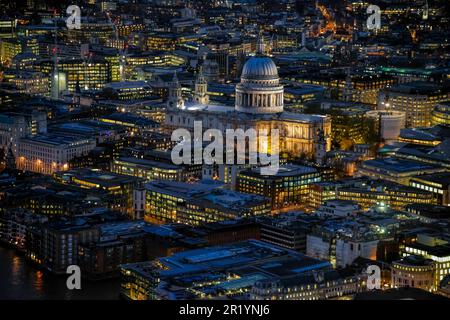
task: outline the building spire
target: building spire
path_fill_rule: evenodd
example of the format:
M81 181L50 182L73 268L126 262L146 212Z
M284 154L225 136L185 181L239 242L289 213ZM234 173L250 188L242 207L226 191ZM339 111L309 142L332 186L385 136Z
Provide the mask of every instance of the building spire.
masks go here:
M209 103L209 97L207 93L207 91L208 83L203 75L203 69L201 66L195 83L195 85L194 100L198 103L205 105Z
M174 75L172 81L169 85L168 92L169 90L168 104L169 108L183 108L184 106L184 102L182 96L182 89L178 79L176 71L175 70Z
M178 79L176 70L175 70L172 81L174 84L179 84L179 80Z
M259 55L264 55L265 51L265 45L263 36L260 34L258 37L257 43L256 46L256 53Z
M15 157L12 150L11 145L8 148L6 158L6 168L13 170L17 168L16 167Z

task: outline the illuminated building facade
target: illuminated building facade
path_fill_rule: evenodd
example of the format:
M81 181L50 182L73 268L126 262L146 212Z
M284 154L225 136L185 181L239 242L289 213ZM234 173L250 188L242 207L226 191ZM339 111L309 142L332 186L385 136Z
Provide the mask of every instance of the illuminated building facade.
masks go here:
M16 19L9 18L5 16L0 19L0 38L9 38L14 37L15 31L17 27L18 20Z
M181 252L167 257L141 263L121 265L121 296L127 300L196 299L212 299L244 296L252 291L252 287L260 280L269 279L273 280L289 278L313 271L330 270L330 263L309 257L300 253L255 240L250 240L231 244Z
M31 114L19 113L0 113L0 148L7 149L10 147L14 155L17 154L19 139L29 136L34 136L38 134L45 134L47 131L47 117L45 113L39 112L32 112Z
M168 181L154 181L145 185L146 198L145 209L145 219L150 222L159 223L166 223L175 222L193 225L198 225L210 222L235 219L239 217L249 217L270 214L270 204L269 199L255 195L251 195L229 190L223 188L221 183L210 181L203 181L196 183L188 183Z
M443 172L441 173L432 174L426 175L421 175L410 178L410 186L419 189L427 191L432 193L436 196L438 205L450 206L450 172Z
M282 247L304 253L306 253L306 236L311 230L313 225L315 225L320 219L315 216L311 215L302 214L294 212L288 213L281 213L273 217L258 217L258 221L260 224L260 240Z
M110 76L111 72L109 63L105 60L93 60L89 62L81 59L67 59L58 61L58 67L59 73L58 77L59 81L59 91L68 90L71 92L77 91L77 88L84 90L101 90L106 84L110 82ZM50 61L45 61L35 68L38 70L50 74L52 70L53 63Z
M417 128L405 128L400 131L400 135L398 141L406 143L426 146L435 147L442 143L442 138L424 130ZM425 159L428 160L430 159Z
M1 39L0 42L0 62L3 64L7 65L11 64L12 61L15 56L19 54L23 51L22 45L19 41L19 40L15 38L10 38L12 39Z
M58 172L54 174L54 180L62 184L74 186L82 189L95 190L106 193L112 200L109 205L109 209L121 212L127 214L132 218L134 217L134 192L140 185L143 181L142 179L110 172L102 171L95 169L75 169L63 172Z
M318 226L317 231L307 235L307 249L306 254L312 257L325 260L330 261L333 266L343 268L352 264L356 258L361 257L376 261L378 239L371 234L366 230L367 234L354 234L350 237L346 237L342 234L339 235L339 231L333 230L320 229ZM347 232L351 232L349 228Z
M151 95L152 90L149 84L145 81L130 81L128 82L113 82L105 85L105 91L110 91L110 94L115 96L118 100L125 100L142 99L147 97Z
M146 43L148 50L154 50L171 51L175 50L177 44L181 44L197 40L199 36L192 34L193 35L188 35L168 33L156 33L147 35Z
M361 206L363 210L367 210L372 207L378 204L384 204L396 210L401 210L406 206L412 203L431 204L436 204L437 201L434 195L430 192L386 181L381 180L362 186L347 186L342 188L338 188L336 194L337 199L355 201Z
M332 98L350 102L357 102L370 105L376 105L377 103L378 95L380 91L397 83L395 78L387 76L346 76L343 74L328 74L324 75L320 74L306 74L295 80L301 83L319 85L325 87L329 92Z
M393 262L391 268L391 278L392 276L391 284L393 288L406 287L410 287L422 289L428 291L432 290L434 282L434 268L432 260L426 260L421 257L415 256L412 255Z
M405 112L393 111L374 110L366 113L366 117L373 120L373 124L375 125L376 132L381 141L390 141L398 139L401 129L405 128L406 116Z
M401 251L401 255L403 258L415 255L427 260L429 260L429 264L433 269L433 275L432 282L427 285L432 291L436 291L439 287L440 283L446 276L450 274L450 240L444 236L429 234L418 234L416 241L404 244L404 246Z
M321 181L321 174L315 168L293 165L286 165L279 168L278 173L274 175L261 175L260 169L248 170L240 172L237 177L236 190L247 193L259 195L270 198L273 208L281 208L294 205L307 204L312 184Z
M318 183L313 183L310 187L309 202L309 206L318 209L325 201L335 199L336 197L336 184L332 182L320 182Z
M133 176L145 179L147 181L161 180L182 181L186 181L192 174L181 166L146 159L132 158L123 158L114 159L111 166L111 171L115 173Z
M364 104L375 105L377 104L378 95L380 91L384 89L393 86L398 82L393 77L385 76L355 76L350 78L350 86L344 90L344 94L346 97L347 101L359 102Z
M447 103L441 103L436 106L432 112L432 125L445 125L450 126L450 102L445 102Z
M50 86L50 82L48 76L40 72L27 71L23 71L17 72L5 75L5 80L15 85L19 93L26 93L45 96L49 96Z
M378 109L387 110L401 111L406 113L406 127L413 127L430 126L432 122L432 112L437 104L450 100L450 93L447 89L434 84L422 82L414 82L412 83L402 84L385 90L379 93L379 98Z
M127 113L122 112L118 113L115 113L108 115L103 116L99 118L100 121L105 123L123 126L127 128L129 132L133 135L133 133L148 131L156 131L159 127L159 123L141 116L136 115L133 113Z
M445 171L445 168L426 163L403 159L389 158L385 158L381 159L375 159L362 162L357 171L362 175L377 179L382 179L405 185L410 185L410 179L414 176L422 174L430 174Z
M340 144L341 149L347 150L354 144L359 144L366 143L368 139L368 125L365 114L367 110L367 107L357 106L345 106L341 107L332 107L329 112L331 116L332 126L332 140Z
M367 277L364 275L354 275L350 276L342 275L336 270L320 271L286 279L278 280L261 280L256 282L251 291L250 296L250 300L307 300L348 299L358 293L366 290L365 282Z
M65 171L69 169L69 161L76 157L87 155L96 145L95 141L91 139L68 137L53 135L36 135L38 136L19 139L16 156L16 165L18 169L28 171L35 172L47 175L50 175L58 171Z

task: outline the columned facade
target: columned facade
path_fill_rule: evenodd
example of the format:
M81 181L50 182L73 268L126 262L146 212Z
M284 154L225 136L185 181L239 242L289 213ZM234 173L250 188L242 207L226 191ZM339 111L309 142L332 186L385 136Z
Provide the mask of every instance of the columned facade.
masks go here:
M248 60L244 66L241 78L241 82L236 87L236 100L235 105L236 111L241 112L255 114L280 113L283 112L284 100L284 89L279 80L278 71L276 66L272 59L271 59L260 54Z

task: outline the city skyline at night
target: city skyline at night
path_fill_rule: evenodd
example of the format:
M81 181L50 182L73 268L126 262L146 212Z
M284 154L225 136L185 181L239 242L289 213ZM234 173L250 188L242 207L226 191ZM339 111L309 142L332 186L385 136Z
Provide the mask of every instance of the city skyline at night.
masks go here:
M276 0L94 0L60 1L23 0L0 3L0 300L187 300L177 310L179 316L248 315L267 317L272 309L260 301L332 300L448 300L450 293L450 8L449 0ZM217 310L195 303L203 300L224 302L225 309Z

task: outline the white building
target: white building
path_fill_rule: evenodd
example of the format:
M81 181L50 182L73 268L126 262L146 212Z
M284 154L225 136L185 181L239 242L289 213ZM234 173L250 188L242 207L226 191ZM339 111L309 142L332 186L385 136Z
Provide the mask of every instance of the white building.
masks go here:
M360 210L360 206L356 202L352 201L343 200L339 200L329 200L324 203L316 212L317 215L322 216L345 217L347 217L358 212Z
M18 143L16 158L16 165L18 169L22 170L35 172L50 175L58 171L65 171L69 169L69 161L77 157L87 155L91 150L95 148L96 144L94 139L49 135L40 135L33 137L20 139Z
M401 129L404 129L406 124L406 112L396 111L377 110L373 110L366 113L367 118L374 120L376 122L376 126L379 137L385 141L397 140L400 135Z
M340 237L328 239L317 235L307 235L307 255L316 258L330 261L335 267L345 267L352 264L358 257L374 260L376 260L376 257L378 240L364 239L338 238Z

